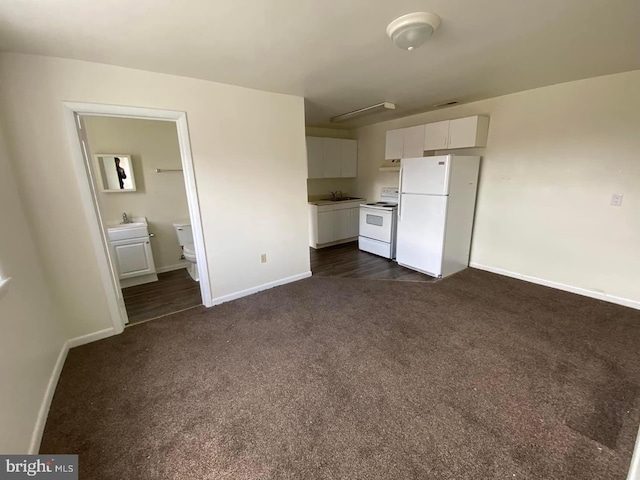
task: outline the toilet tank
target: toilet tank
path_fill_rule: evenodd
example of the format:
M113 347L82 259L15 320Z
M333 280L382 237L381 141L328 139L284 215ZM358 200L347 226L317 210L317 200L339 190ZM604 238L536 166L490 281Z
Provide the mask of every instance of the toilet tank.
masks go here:
M178 239L180 246L194 243L191 225L189 220L185 220L181 221L177 221L173 223Z

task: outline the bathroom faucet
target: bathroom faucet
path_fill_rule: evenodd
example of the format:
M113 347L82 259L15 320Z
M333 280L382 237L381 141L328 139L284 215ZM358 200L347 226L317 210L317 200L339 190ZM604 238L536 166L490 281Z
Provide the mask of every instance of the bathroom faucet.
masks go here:
M123 218L122 224L126 224L131 223L131 222L128 217L126 213L126 212L122 214L122 220Z

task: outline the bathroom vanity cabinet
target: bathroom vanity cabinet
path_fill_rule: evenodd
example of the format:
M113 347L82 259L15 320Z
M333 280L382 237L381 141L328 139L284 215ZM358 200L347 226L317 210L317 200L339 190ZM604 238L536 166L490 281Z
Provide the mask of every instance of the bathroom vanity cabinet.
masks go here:
M148 226L145 219L134 219L132 223L116 225L107 229L109 237L112 257L120 280L121 288L152 282L158 280L152 251Z
M149 238L139 238L112 242L116 257L119 276L121 280L127 278L155 273L155 267Z

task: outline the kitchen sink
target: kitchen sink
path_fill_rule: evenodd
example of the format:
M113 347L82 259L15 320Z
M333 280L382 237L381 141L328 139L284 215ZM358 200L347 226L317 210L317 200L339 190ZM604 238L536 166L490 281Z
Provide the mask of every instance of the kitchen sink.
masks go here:
M353 200L360 200L360 198L356 197L341 197L339 198L331 199L331 201L336 202L346 201Z

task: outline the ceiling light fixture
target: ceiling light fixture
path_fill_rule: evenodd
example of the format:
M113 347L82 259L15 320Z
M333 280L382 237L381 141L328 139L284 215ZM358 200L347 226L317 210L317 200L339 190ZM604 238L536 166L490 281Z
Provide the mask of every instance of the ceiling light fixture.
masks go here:
M425 12L418 12L401 16L390 23L387 28L387 34L396 46L405 50L411 51L419 47L426 42L440 25L440 17L436 14Z
M373 105L356 110L330 118L330 123L336 123L348 121L360 116L370 114L382 112L388 110L395 110L395 104L388 102L383 102L378 104Z

